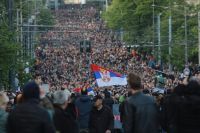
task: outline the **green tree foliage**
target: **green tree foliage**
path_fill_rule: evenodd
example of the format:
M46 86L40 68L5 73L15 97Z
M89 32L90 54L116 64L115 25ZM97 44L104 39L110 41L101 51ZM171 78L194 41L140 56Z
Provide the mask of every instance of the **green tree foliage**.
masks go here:
M9 83L9 72L14 72L14 77L17 73L20 80L20 84L22 84L28 80L31 76L30 74L26 74L23 70L27 67L25 62L29 62L29 67L31 68L33 64L31 62L31 58L27 56L22 54L22 50L23 52L24 50L23 46L22 48L20 42L17 42L18 31L17 30L17 18L16 11L18 10L22 11L23 17L23 23L27 23L29 18L31 18L32 15L36 15L37 21L36 20L36 24L47 25L53 25L54 19L51 13L47 8L46 10L44 5L45 3L44 1L34 0L13 0L13 8L12 18L13 16L12 26L12 30L9 25L8 10L8 0L2 0L0 3L0 56L0 87L2 87L2 85L7 89L8 89Z
M48 9L44 8L40 10L39 18L38 23L40 25L53 26L55 23L54 17L51 15L51 11ZM38 29L43 30L47 30L50 28L48 27L41 27Z
M153 40L155 45L159 44L158 43L157 34L157 18L158 14L161 14L161 45L162 60L167 63L169 57L168 53L169 27L169 17L171 14L172 18L172 60L173 64L179 67L184 66L184 55L185 33L185 16L184 7L186 7L187 25L187 38L189 58L190 61L195 61L197 64L196 60L193 60L197 55L198 29L197 13L199 9L199 5L195 6L196 5L190 5L184 0L134 0L113 0L111 5L107 8L109 9L103 13L103 17L109 27L115 30L123 29L125 33L124 35L124 39L127 43L132 44L135 42L140 45L147 44L152 44ZM154 18L153 15L153 1L154 1L154 14ZM153 17L154 19L154 25L153 27ZM154 32L154 38L152 37ZM179 59L176 57L180 57Z

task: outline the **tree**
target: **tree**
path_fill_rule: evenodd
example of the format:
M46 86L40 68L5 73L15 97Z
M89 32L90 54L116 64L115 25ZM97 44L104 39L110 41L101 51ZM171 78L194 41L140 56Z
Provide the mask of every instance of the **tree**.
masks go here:
M55 24L55 20L53 16L51 15L51 11L48 9L44 8L40 10L39 18L38 23L39 25L43 25L52 26ZM43 30L47 30L51 28L47 27L41 27L38 29Z
M156 16L161 12L161 45L162 45L161 49L162 57L163 61L167 63L169 57L168 52L168 36L169 38L168 27L169 27L168 20L169 16L172 15L172 42L173 46L172 57L174 65L181 66L183 66L184 62L184 46L185 34L185 30L184 26L185 22L184 17L184 6L187 7L187 31L188 37L189 55L193 55L188 59L192 60L191 59L194 55L195 47L198 40L197 23L197 12L199 8L189 4L184 0L154 0L154 16L154 20L155 24L153 27L153 0L113 0L111 5L109 6L108 10L103 13L103 18L107 23L108 26L114 30L117 30L123 28L124 32L125 32L124 37L124 41L131 44L135 42L140 45L147 44L152 44L153 40L153 32L154 34L154 44L157 45L157 21ZM176 58L178 54L181 58L176 62Z

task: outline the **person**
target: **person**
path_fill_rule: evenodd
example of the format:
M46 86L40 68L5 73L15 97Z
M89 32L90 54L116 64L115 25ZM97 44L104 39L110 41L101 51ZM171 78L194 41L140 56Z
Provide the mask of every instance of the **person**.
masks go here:
M77 120L78 115L77 110L75 104L75 99L76 97L74 93L72 93L69 99L68 105L66 109L64 110L71 115L74 119L75 120Z
M196 77L192 77L189 81L187 85L183 85L176 87L173 93L169 96L164 99L163 107L161 111L161 114L162 127L165 131L174 133L195 133L200 131L200 89L199 91L200 85L200 80Z
M108 106L104 105L103 104L103 99L100 95L96 95L98 96L95 96L94 101L94 106L90 114L89 125L89 132L92 133L111 133L112 129L113 131L114 125L114 118L113 114L111 110Z
M8 118L7 129L7 133L55 133L55 129L53 124L47 111L39 105L39 96L40 98L39 88L38 84L34 81L30 81L32 82L29 82L24 86L22 96L23 94L23 102L17 105L13 111L9 114Z
M53 96L54 96L55 114L53 118L56 129L59 133L79 133L78 126L78 125L74 119L73 116L66 112L65 109L67 108L70 95L71 95L69 91L65 90L58 90L60 91L56 91Z
M8 114L5 110L6 110L7 103L9 102L9 98L7 96L4 92L0 92L0 133L6 133L6 126Z
M40 85L42 84L42 79L41 75L36 73L34 76L34 79L37 84Z
M112 98L110 92L108 92L107 88L104 92L105 97L103 101L103 104L108 105L106 106L110 107L111 111L113 108L114 100Z
M51 119L53 119L54 111L53 105L49 98L47 97L46 93L47 93L43 87L42 85L38 86L40 87L40 105L45 109L46 109L49 114Z
M125 133L158 133L159 129L158 109L156 105L156 103L153 97L145 95L142 91L141 78L135 74L131 73L128 76L128 80L129 90L132 94L131 95L127 100L124 105L125 109L124 127Z
M90 112L92 108L92 102L91 98L87 95L87 89L82 89L81 92L81 96L77 99L75 103L78 113L78 119L80 131L80 132L84 131L82 132L88 132L88 125Z

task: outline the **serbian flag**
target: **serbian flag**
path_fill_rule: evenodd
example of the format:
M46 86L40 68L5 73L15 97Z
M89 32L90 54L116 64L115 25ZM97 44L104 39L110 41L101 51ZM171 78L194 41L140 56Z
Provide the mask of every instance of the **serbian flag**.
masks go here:
M109 70L94 64L93 65L92 63L91 68L94 73L98 87L110 86L117 85L127 85L127 80L125 76L111 71L112 70Z

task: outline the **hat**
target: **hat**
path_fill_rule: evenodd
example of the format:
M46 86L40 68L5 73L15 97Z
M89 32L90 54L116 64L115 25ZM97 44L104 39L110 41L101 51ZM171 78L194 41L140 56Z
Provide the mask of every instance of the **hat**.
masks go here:
M40 94L40 90L38 84L34 81L30 81L32 82L29 82L24 86L23 91L23 97L25 100L30 99L39 99Z
M101 99L103 99L101 95L96 95L93 100L95 102L99 99L103 100Z

